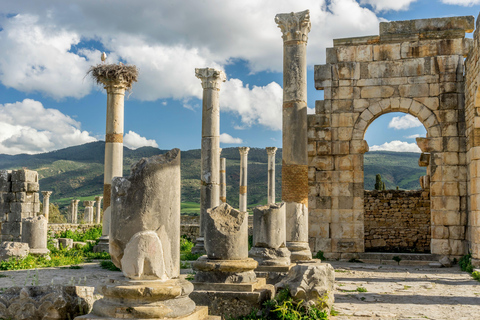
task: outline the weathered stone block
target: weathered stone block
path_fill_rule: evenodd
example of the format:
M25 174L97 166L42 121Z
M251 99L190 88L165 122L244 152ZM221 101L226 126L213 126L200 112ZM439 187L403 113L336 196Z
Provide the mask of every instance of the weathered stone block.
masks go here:
M28 255L29 251L29 247L27 243L15 242L11 242L5 241L0 244L0 261L7 260L12 257L18 258L20 259L24 258ZM0 310L0 316L1 314L1 308Z

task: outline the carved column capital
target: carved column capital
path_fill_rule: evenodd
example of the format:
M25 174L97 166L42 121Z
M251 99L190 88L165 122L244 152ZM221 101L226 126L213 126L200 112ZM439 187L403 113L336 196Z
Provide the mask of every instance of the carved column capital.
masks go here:
M275 21L278 25L282 32L282 37L284 42L289 41L300 41L307 42L308 38L308 34L311 29L311 24L310 19L309 10L305 10L305 11L294 13L295 12L278 14L275 17Z
M49 198L52 193L52 191L41 191L44 198Z
M196 67L195 72L196 77L202 80L202 85L203 89L215 89L220 90L220 87L221 83L226 81L226 76L224 72L220 70L218 70L211 68L197 68Z
M101 201L103 198L103 196L96 196L95 199L97 202Z
M238 150L239 148L240 155L248 155L248 153L250 149L249 147L239 147Z
M275 155L277 150L277 148L275 147L267 147L265 148L266 150L268 155Z
M93 207L95 203L95 201L90 201L87 200L83 201L84 206L87 207Z

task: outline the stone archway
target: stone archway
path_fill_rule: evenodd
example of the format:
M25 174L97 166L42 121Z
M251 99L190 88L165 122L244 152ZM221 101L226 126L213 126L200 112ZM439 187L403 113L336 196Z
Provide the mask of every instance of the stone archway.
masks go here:
M390 112L404 112L417 117L427 129L427 138L417 138L417 143L424 154L422 156L430 174L431 210L431 253L459 257L465 253L465 227L467 223L467 174L466 161L464 91L464 58L472 41L464 38L464 31L473 28L472 20L463 16L454 20L447 18L422 20L418 24L411 21L382 23L379 36L340 39L334 40L334 48L327 48L326 64L315 67L315 87L324 91L324 100L316 102L316 114L309 116L308 132L309 142L309 241L313 251L323 251L327 257L348 259L364 251L364 187L363 156L369 146L363 139L368 125L381 115ZM453 28L456 32L454 38L444 38Z

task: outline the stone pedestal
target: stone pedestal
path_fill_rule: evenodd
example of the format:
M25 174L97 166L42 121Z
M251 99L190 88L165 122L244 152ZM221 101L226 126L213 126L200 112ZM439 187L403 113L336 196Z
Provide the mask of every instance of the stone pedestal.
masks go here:
M242 212L247 212L247 181L248 181L247 177L248 171L248 157L249 147L239 147L240 159L240 171L239 202L239 210Z
M42 191L43 199L43 213L48 223L49 219L49 199L52 193L52 191Z
M47 243L48 223L45 217L42 214L41 216L26 218L22 220L22 242L28 243L30 249L30 253L36 255L47 255L51 252L47 248Z
M217 70L210 68L195 69L195 74L202 82L203 93L202 106L202 132L201 155L201 178L200 201L200 233L194 248L192 248L192 253L205 253L204 242L204 217L207 209L215 207L219 204L219 192L220 174L219 170L220 154L220 129L219 93L221 83L225 81L226 77L223 71Z
M104 197L98 196L96 198L95 196L96 207L95 218L94 220L97 225L101 223L101 202L103 198Z
M95 203L95 201L84 201L83 203L85 207L84 215L83 219L85 223L90 224L94 223L93 222L94 211L93 207Z
M287 230L287 247L292 252L291 261L307 260L312 258L308 242L308 195L309 191L308 182L307 125L307 72L306 49L308 34L311 28L309 10L295 13L276 14L275 21L281 30L284 43L283 108L283 122L282 179L282 199L286 204Z
M245 315L251 312L252 308L259 308L265 300L270 299L273 295L273 286L267 285L264 278L257 279L254 270L259 265L256 261L248 257L248 214L234 209L226 203L207 211L205 218L205 246L207 255L203 256L193 263L193 268L196 272L194 282L195 290L190 296L198 305L208 305L211 314L227 316L236 316Z

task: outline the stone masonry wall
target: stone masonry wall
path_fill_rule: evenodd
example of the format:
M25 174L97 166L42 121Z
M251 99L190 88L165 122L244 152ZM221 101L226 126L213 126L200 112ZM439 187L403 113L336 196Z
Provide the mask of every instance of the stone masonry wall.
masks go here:
M40 210L38 174L36 171L26 170L0 170L0 226L1 241L21 241L22 227L22 219L36 216Z
M395 190L378 191L374 190L370 191L365 190L364 196L365 214L365 227L364 231L365 235L365 251L386 252L430 252L431 227L430 226L430 199L428 190L411 191Z

